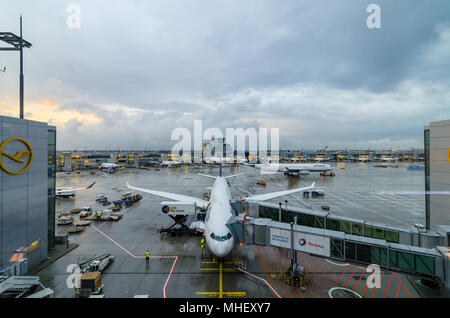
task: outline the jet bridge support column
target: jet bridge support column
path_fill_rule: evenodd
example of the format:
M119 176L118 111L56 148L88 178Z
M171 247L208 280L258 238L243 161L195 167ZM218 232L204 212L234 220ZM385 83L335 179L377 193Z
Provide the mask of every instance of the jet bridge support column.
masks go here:
M277 221L281 222L282 207L282 203L280 201L279 206L279 220Z
M291 232L291 240L290 238L291 244L291 268L293 268L297 260L296 259L296 252L294 248L294 224L298 223L297 222L297 217L294 217L294 222L290 222Z

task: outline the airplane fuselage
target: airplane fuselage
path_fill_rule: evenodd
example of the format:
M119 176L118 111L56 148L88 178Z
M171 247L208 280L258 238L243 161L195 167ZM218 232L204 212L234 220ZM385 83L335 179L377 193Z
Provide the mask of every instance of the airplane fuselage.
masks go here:
M293 173L306 172L324 172L331 171L334 169L328 164L322 164L304 163L300 164L292 163L293 164L285 163L280 163L276 164L261 164L254 166L263 170L275 172Z
M70 190L57 189L55 192L55 196L58 198L65 198L74 197L76 195L76 191Z
M225 178L221 177L217 177L212 187L210 199L205 220L205 231L204 229L206 243L207 247L212 254L217 257L224 257L230 253L234 245L234 239L226 224L232 216L231 195L230 189Z

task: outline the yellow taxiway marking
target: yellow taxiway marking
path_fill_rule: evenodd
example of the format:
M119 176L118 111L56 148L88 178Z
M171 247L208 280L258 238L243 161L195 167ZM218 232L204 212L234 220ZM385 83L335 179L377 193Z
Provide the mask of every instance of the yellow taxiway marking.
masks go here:
M201 268L202 271L219 271L219 291L217 292L197 292L196 294L200 295L217 296L222 299L224 295L227 296L237 297L240 296L244 297L246 296L246 292L224 292L223 289L223 277L222 273L225 272L229 272L233 271L234 273L235 269L233 268L223 268L223 264L228 264L234 262L220 262L222 261L217 262L216 259L213 259L213 262L201 262L208 264L219 263L219 268Z
M212 260L214 261L202 261L202 264L216 264L219 262L215 259ZM232 261L228 261L224 262L221 263L225 264L234 264L234 262Z
M222 266L222 262L220 262L219 267L220 265L219 279L219 283L220 287L219 288L220 294L219 298L223 298L222 282L222 272L223 268Z
M217 262L216 258L212 258L214 259L211 261L202 261L203 264L216 264Z
M218 268L220 269L216 268L201 268L202 271L218 271L222 272L223 271L229 272L233 272L236 270L232 268Z
M217 296L221 294L226 296L237 297L239 296L244 297L246 296L246 292L223 292L223 290L220 294L220 292L197 292L196 294L200 295Z

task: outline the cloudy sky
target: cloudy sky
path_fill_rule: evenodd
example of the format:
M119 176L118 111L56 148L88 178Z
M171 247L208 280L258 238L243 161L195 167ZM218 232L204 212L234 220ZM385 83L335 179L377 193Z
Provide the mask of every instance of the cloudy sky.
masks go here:
M19 14L24 15L24 38L34 45L25 52L25 118L48 122L58 127L58 149L169 149L176 143L169 138L175 127L193 128L193 120L203 120L203 127L234 128L280 128L280 148L299 149L331 148L336 149L406 149L423 146L423 126L431 121L450 119L450 1L380 0L322 0L318 1L288 0L120 0L73 1L57 0L23 1L0 0L0 31L19 32ZM18 117L19 91L19 55L13 52L0 52L0 69L7 68L6 73L0 72L0 115ZM365 23L370 14L365 11L370 3L377 3L381 9L381 29L369 29ZM68 28L68 7L71 3L80 6L80 29Z

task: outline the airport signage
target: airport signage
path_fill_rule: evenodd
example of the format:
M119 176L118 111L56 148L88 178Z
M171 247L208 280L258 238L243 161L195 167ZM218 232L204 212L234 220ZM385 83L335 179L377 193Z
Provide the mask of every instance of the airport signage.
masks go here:
M0 167L6 172L10 174L16 175L21 174L28 170L32 163L33 159L33 150L30 144L23 138L14 137L4 140L0 145ZM5 146L12 142L15 144L22 144L27 149L25 150L16 151L14 155L4 150ZM12 169L11 165L6 162L9 161L19 164L19 170Z
M328 257L330 257L330 238L322 236L310 234L295 232L294 235L294 243L295 241L294 249L300 251L317 255Z
M280 247L285 248L291 248L291 241L290 239L291 235L290 231L279 229L274 228L270 228L270 243L271 245Z
M294 232L294 250L321 256L330 257L330 238L322 236L316 235L297 232ZM270 243L271 245L283 248L291 248L291 234L290 230L286 230L273 228L270 228Z
M195 213L195 205L194 203L174 202L161 202L161 211L163 214L170 215L194 215Z

